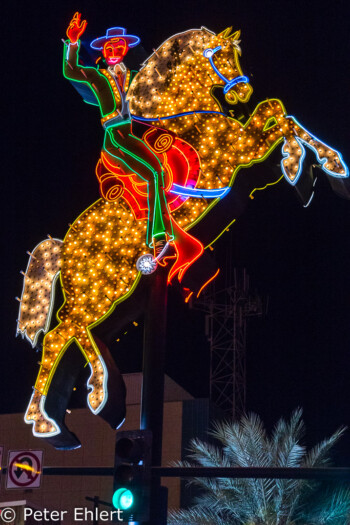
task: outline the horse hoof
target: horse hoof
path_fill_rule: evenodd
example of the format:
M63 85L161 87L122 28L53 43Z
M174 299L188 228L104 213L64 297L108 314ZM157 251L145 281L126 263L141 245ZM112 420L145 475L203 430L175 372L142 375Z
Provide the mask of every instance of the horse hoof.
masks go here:
M90 376L87 387L91 390L88 396L88 405L90 409L94 414L98 414L103 408L107 400L107 393L106 384L107 386L108 373L106 367L103 362L101 358L95 360L92 365L90 362L90 367L92 370L91 376Z
M55 420L49 417L46 413L44 407L46 396L42 394L37 391L34 391L27 409L26 413L24 417L25 423L34 425L32 431L34 436L39 437L51 437L55 436L61 432L61 431Z

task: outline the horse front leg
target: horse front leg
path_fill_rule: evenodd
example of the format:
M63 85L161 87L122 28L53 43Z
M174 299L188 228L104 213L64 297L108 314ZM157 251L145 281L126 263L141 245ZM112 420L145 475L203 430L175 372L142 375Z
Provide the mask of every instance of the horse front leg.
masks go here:
M295 184L301 171L302 163L305 153L304 148L299 144L295 138L293 128L297 124L289 118L286 118L286 112L282 102L276 99L270 99L260 103L255 109L246 123L244 127L244 132L248 140L244 140L244 143L251 144L252 150L251 154L256 161L264 160L273 150L276 146L284 140L282 150L283 158L281 164L282 171L291 183Z
M340 153L326 145L305 129L301 125L294 117L287 115L282 102L276 99L272 99L263 102L258 105L245 127L247 131L260 133L260 142L258 154L260 158L271 151L274 146L283 139L281 169L288 182L294 185L297 183L302 170L302 166L305 155L305 146L309 147L314 153L323 170L329 175L333 177L348 177L349 173L348 169L343 160Z
M349 176L349 172L348 168L344 162L340 153L322 142L300 125L294 117L289 116L285 117L290 121L290 125L294 134L295 139L301 148L304 145L310 148L315 154L317 159L320 164L323 171L327 174L333 177L339 177L344 178Z

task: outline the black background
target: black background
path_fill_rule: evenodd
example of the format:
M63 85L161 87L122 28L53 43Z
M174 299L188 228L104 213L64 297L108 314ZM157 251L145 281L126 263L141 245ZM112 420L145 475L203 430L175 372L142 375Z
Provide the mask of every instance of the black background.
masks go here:
M305 127L342 153L345 161L350 164L349 56L348 3L343 0L331 3L283 1L170 1L130 2L100 0L51 3L45 1L13 2L2 9L2 72L1 91L3 106L2 133L2 212L2 327L0 409L2 413L24 411L36 377L38 357L26 342L14 336L19 303L14 299L21 294L22 276L18 273L27 266L26 250L30 250L48 234L62 239L69 223L99 196L93 168L98 158L103 136L97 109L86 105L61 73L62 42L68 22L77 9L88 21L85 41L103 35L108 27L120 25L141 37L143 47L150 52L172 34L204 25L217 33L229 25L242 30L242 69L251 79L256 103L267 97L278 97ZM245 214L222 240L215 252L222 254L225 245L230 244L236 266L247 268L254 288L270 300L267 317L249 323L247 357L247 383L248 409L259 413L269 427L279 416L288 416L294 407L303 406L310 444L328 435L341 425L349 423L350 281L350 203L336 196L323 177L317 184L315 197L310 207L304 209L286 182L257 195ZM204 335L203 315L183 306L182 299L171 289L169 303L167 372L196 396L208 395L209 348ZM112 348L117 363L123 372L139 371L141 366L142 322L136 327L131 325ZM337 463L345 467L350 461L348 433L338 446Z

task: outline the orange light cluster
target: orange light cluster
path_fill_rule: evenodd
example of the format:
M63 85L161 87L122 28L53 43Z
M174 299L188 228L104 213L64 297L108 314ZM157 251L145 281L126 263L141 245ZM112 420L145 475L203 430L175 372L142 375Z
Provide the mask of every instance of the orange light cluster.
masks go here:
M64 241L62 256L63 261L62 270L62 282L66 297L66 302L60 310L58 315L62 322L70 324L73 318L76 324L83 326L88 326L96 322L109 311L112 305L116 301L130 290L137 276L136 261L143 254L147 253L148 249L145 243L147 225L146 221L136 221L125 200L121 199L115 204L101 199L85 211L75 222L70 229Z

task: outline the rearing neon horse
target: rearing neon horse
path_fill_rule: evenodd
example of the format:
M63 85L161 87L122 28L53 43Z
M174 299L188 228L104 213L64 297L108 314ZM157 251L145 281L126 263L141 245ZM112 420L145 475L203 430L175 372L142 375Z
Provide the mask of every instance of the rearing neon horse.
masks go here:
M174 257L167 260L170 279L176 277L188 289L188 293L198 295L204 284L191 278L192 268L200 265L203 247L208 247L228 225L241 214L252 192L285 179L296 188L311 175L302 178L305 147L314 152L320 167L333 182L338 193L349 198L348 170L339 153L322 142L302 127L295 118L287 115L282 102L274 98L260 102L244 123L228 110L248 101L253 90L239 63L239 32L231 34L230 28L217 35L205 28L178 34L168 39L149 58L132 82L128 94L131 113L140 138L157 156L164 170L164 190L175 230L188 231L197 239L198 251L192 254L192 241L188 243L190 253L186 254L186 234L183 238L185 248L181 255L175 250L164 253ZM123 304L148 278L137 269L156 271L157 261L150 255L146 257L146 266L139 263L147 254L146 235L148 211L146 182L125 167L121 171L117 159L103 157L102 161L111 174L117 173L123 184L123 190L115 201L101 198L79 216L68 231L64 240L48 239L39 244L31 255L26 273L21 301L18 331L35 346L40 332L44 332L42 360L32 396L25 417L26 423L33 424L34 435L58 441L60 446L73 447L79 443L62 430L62 423L45 412L45 402L55 371L68 347L75 341L90 367L88 403L92 413L103 415L115 428L124 416L123 409L114 420L104 415L110 402L116 401L109 393L114 366L102 345L97 345L91 330L109 316L116 307L121 313ZM282 148L281 165L282 174L259 180L239 170L266 159L279 144ZM58 325L48 332L55 279L59 274L65 301L57 313ZM223 221L216 219L217 204L235 197L230 211ZM303 192L305 203L309 200L313 191L311 183ZM210 268L205 278L209 281L217 273ZM177 264L177 272L171 272Z

